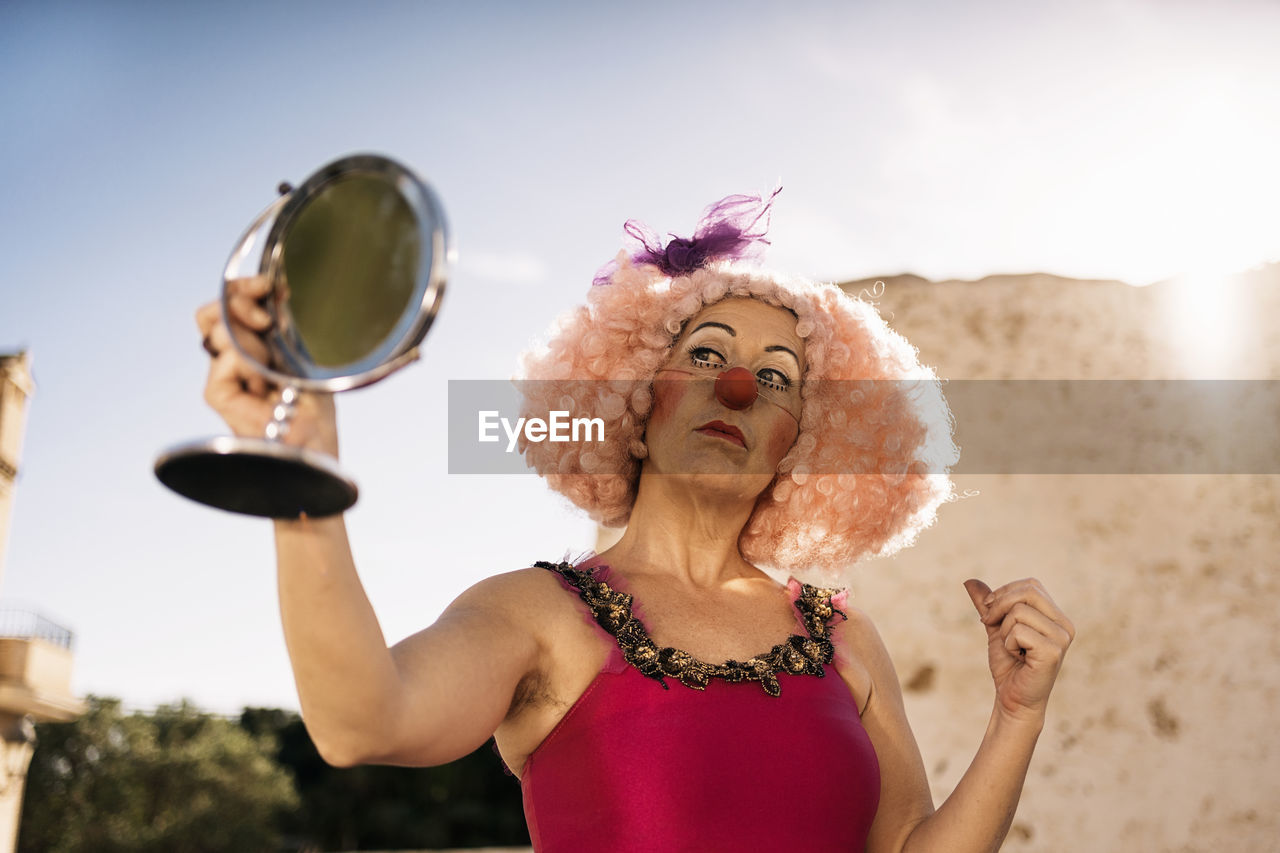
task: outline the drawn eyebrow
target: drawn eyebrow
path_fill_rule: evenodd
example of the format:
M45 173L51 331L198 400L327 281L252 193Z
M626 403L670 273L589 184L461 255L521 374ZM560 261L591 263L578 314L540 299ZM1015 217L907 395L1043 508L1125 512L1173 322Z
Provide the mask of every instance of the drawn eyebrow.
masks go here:
M736 337L736 331L730 326L721 322L711 321L704 321L691 331L690 335L704 328L712 327L721 329L725 331L731 336ZM790 355L795 360L797 367L801 364L797 354L791 349L787 347L779 345L771 345L765 347L765 352L784 352Z
M765 346L765 352L784 352L792 356L796 363L798 368L800 363L798 356L794 351L787 347L779 345Z
M731 336L736 336L736 331L730 326L723 323L712 321L705 321L690 332L691 334L707 327L716 327L724 330Z

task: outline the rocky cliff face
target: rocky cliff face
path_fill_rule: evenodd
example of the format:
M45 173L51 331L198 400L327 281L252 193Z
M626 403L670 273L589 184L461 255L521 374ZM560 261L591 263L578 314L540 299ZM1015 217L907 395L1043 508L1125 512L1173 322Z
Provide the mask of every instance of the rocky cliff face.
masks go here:
M960 779L980 742L992 703L982 628L961 584L968 577L981 577L994 587L1019 577L1039 577L1076 624L1079 633L1060 678L1007 849L1046 851L1255 851L1280 849L1280 734L1272 719L1280 696L1280 515L1280 475L1250 471L1233 474L960 474L954 478L962 498L941 508L937 523L900 555L855 566L850 578L855 604L874 618L895 660L936 799L940 803ZM1002 276L975 281L929 282L912 276L851 282L845 288L870 300L945 379L1060 379L1077 380L1280 379L1280 264L1228 279L1137 288L1118 282L1069 280L1046 275ZM1275 439L1246 430L1233 439L1246 445Z

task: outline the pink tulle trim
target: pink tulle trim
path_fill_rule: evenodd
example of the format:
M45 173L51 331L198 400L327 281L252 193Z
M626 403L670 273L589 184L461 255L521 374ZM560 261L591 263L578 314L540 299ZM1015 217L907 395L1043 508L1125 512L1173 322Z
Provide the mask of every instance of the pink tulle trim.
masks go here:
M787 593L798 623L801 627L807 631L802 620L799 609L796 605L803 593L803 583L794 577L790 577L787 582ZM840 611L846 610L850 592L846 587L833 592L830 601L833 608ZM826 624L834 628L835 624L839 621L844 621L834 612L831 618L826 620Z
M603 562L598 554L593 550L588 550L578 557L576 561L566 560L574 565L575 569L582 571L589 571L594 579L606 584L614 590L631 595L631 612L634 617L644 624L645 620L642 604L637 601L628 588L624 578L619 584L619 576L612 566Z
M832 597L831 600L832 607L838 610L846 610L848 606L848 601L850 597L850 591L846 588L837 591Z

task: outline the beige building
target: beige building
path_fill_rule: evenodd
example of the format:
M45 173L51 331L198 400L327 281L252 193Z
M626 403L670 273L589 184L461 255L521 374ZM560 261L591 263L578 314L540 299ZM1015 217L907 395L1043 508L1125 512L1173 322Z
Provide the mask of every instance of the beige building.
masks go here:
M16 843L26 772L35 748L35 722L72 721L85 711L85 706L70 691L72 633L32 612L0 609L0 794L0 853L12 851ZM19 474L26 408L34 389L29 351L0 355L0 580L2 580L9 523Z
M1192 472L1204 453L1177 456L1191 411L1162 419L1140 418L1114 437L1159 464L1143 473L1060 473L1003 473L968 461L979 450L994 451L984 431L1015 415L1023 429L1064 444L1074 412L1051 407L1038 411L994 397L988 411L975 411L973 385L961 390L955 380L1277 380L1280 373L1280 264L1217 281L1164 282L1140 288L1114 281L1084 281L1037 274L934 283L911 275L852 282L845 289L870 300L951 386L963 472L954 477L960 499L940 508L937 524L897 556L856 566L849 577L853 604L871 615L894 659L937 804L960 780L981 741L992 703L984 634L962 583L975 576L995 586L1021 577L1038 577L1073 620L1079 633L1064 666L1005 851L1111 851L1246 853L1280 850L1280 733L1273 716L1280 694L1280 453L1275 453L1280 407L1268 391L1269 416L1246 420L1228 435L1255 465L1232 474ZM1072 383L1067 387L1086 396L1117 388L1139 412L1159 383ZM1231 382L1201 385L1206 407ZM611 544L617 531L601 530L598 551Z
M1169 450L1145 473L1026 473L973 472L956 476L957 491L973 495L941 508L937 525L897 557L859 567L852 579L855 601L875 619L895 660L935 794L940 803L966 771L986 725L991 693L980 626L961 584L969 576L1000 583L1029 575L1040 578L1079 631L1062 672L1006 851L1280 851L1280 733L1272 716L1280 691L1280 475L1275 388L1280 382L1280 264L1243 274L1211 281L1170 281L1137 288L1117 282L1068 280L1045 275L993 277L974 282L888 279L876 300L884 317L920 350L922 360L949 380L1152 380L1132 383L1073 382L1070 387L1090 395L1118 387L1139 415L1160 380L1234 380L1177 384L1203 406L1114 431L1114 447L1138 438L1132 451ZM1188 439L1188 423L1204 421L1206 411L1221 419L1230 444L1248 463L1228 474L1197 470L1207 448ZM1067 443L1073 411L1060 409L1043 414L1014 411L1026 429ZM1211 412L1221 392L1249 388L1269 406L1262 417L1241 418L1241 406ZM963 467L966 443L982 446L956 415ZM875 288L874 280L849 284L850 292Z

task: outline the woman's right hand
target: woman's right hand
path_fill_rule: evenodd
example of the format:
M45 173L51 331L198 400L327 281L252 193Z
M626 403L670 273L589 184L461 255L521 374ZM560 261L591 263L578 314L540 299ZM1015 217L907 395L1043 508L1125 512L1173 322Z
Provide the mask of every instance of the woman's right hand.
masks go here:
M279 398L279 388L267 380L232 345L232 334L244 351L263 364L270 364L270 354L263 335L271 329L272 319L261 303L270 293L270 283L265 275L228 280L230 316L224 324L220 300L202 305L195 315L205 347L212 357L204 394L205 400L224 420L237 436L263 437ZM301 393L296 404L297 410L283 439L285 443L322 452L337 458L338 450L336 420L332 394Z

